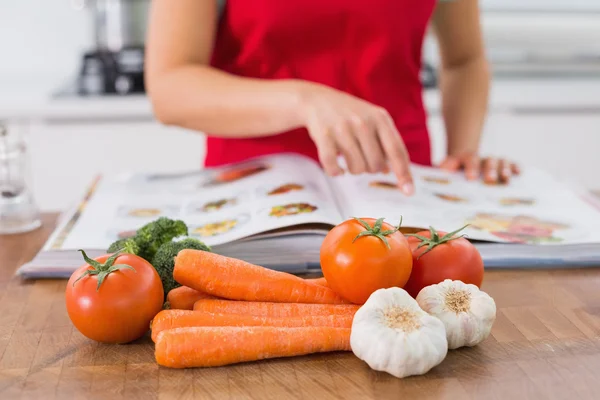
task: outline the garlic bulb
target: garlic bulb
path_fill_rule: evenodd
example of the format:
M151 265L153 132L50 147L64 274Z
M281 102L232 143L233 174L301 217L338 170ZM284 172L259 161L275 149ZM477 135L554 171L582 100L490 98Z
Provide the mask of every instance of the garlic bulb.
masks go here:
M405 290L396 287L376 290L355 314L352 325L350 341L352 351L360 359L364 361L373 369L379 371L384 371L399 378L414 375L424 374L444 360L448 350L445 330L441 321L429 315L420 308L417 303Z
M496 306L494 300L487 294L474 285L448 279L440 283L423 288L419 293L416 299L422 309L441 320L445 326L449 349L454 349L464 346L474 346L486 339L489 335L496 316Z

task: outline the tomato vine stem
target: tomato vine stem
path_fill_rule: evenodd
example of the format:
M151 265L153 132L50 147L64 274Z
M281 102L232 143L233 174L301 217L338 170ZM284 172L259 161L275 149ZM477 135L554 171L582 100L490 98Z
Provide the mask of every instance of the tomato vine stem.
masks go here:
M84 259L92 269L88 269L83 273L73 282L73 286L81 279L87 276L97 276L98 281L96 289L97 292L105 279L109 274L122 269L129 269L135 272L137 271L129 265L123 264L114 264L116 260L121 254L122 250L115 253L106 260L104 264L101 263L88 257L84 250L79 250L81 252Z
M400 229L402 222L402 217L400 217L400 221L397 227L392 230L382 230L382 226L384 218L377 219L372 227L365 221L362 218L352 217L366 229L361 232L353 239L352 244L358 239L365 236L373 236L378 238L383 241L388 249L391 248L387 239L386 236L390 235L396 232Z
M420 240L421 242L417 247L417 249L427 246L427 249L418 256L417 259L421 258L421 257L435 248L435 247L453 240L465 237L465 234L458 236L454 236L469 226L468 224L452 232L446 234L440 237L440 234L432 227L429 228L430 238L417 234L407 234L406 236L414 237Z

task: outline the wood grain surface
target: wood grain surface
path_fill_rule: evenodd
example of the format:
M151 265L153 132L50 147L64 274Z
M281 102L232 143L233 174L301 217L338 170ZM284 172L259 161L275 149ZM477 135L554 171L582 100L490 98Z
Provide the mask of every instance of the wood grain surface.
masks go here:
M451 351L444 362L426 375L400 380L383 373L374 372L350 353L332 354L273 360L213 369L173 370L158 367L154 362L152 342L147 338L132 344L115 346L97 344L85 338L74 329L65 310L64 291L66 281L46 280L24 282L13 276L18 265L30 259L41 246L53 228L54 215L44 217L44 227L30 234L0 237L0 399L241 399L451 399L600 399L600 269L537 271L494 271L486 273L483 289L497 301L498 315L491 337L475 348Z

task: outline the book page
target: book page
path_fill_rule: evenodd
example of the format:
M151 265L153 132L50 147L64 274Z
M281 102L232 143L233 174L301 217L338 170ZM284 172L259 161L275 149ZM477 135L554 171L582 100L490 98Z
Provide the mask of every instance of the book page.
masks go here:
M78 249L106 249L114 240L132 235L140 227L162 216L183 220L189 227L190 235L199 239L212 246L234 241L258 233L305 224L326 224L332 226L340 222L340 216L326 178L316 163L304 157L289 155L280 155L254 159L247 162L215 169L206 169L188 173L163 175L141 174L119 179L104 179L97 183L77 209L66 218L47 244L45 250Z
M415 182L416 193L411 197L404 196L395 186L395 177L391 174L376 174L356 176L348 175L332 179L333 185L339 193L343 217L385 217L388 222L395 224L402 215L404 227L427 228L431 226L447 232L469 225L463 232L471 239L499 242L530 244L555 244L600 243L600 235L597 228L600 224L600 212L582 199L577 192L543 172L531 167L526 167L521 175L512 179L508 185L487 185L480 181L467 181L461 173L447 173L438 169L413 165L412 171Z

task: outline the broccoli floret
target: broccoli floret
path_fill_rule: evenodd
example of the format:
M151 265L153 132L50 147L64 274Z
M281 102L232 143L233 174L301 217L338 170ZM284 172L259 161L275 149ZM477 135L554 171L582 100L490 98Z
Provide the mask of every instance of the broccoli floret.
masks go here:
M175 258L180 251L186 249L190 249L207 251L211 251L210 247L195 238L186 238L179 241L174 241L164 244L159 248L151 262L161 278L165 295L171 290L182 285L176 282L173 277Z
M158 249L163 244L168 243L175 238L188 235L188 229L185 223L180 220L172 220L166 217L162 217L145 225L139 229L133 237L118 240L110 245L108 252L113 253L120 250L126 253L134 254L139 256L150 262L152 260Z
M139 247L139 251L138 255L149 261L153 259L160 246L171 241L175 238L188 235L188 229L186 224L180 220L174 220L164 217L162 217L140 228L136 233L135 240Z
M114 253L118 251L122 251L123 253L127 253L131 254L138 255L140 251L140 248L136 241L134 237L127 238L119 239L110 245L107 251L109 253Z

